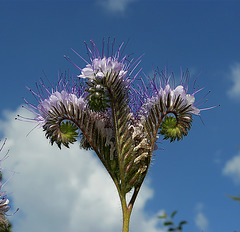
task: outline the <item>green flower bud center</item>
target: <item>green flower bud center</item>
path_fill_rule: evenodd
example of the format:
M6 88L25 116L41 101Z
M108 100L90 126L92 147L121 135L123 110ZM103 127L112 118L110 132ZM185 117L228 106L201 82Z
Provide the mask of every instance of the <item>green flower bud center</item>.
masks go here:
M164 139L170 139L170 142L172 142L176 140L178 140L178 141L188 134L188 130L190 129L191 125L191 121L187 122L184 122L180 120L177 120L177 118L173 116L165 116L164 120L160 128L160 134L164 136Z
M78 131L77 133L78 128L71 122L67 121L66 122L62 122L59 128L59 132L55 139L58 145L62 144L61 143L67 147L69 147L69 143L73 143L75 142L77 137L78 137Z

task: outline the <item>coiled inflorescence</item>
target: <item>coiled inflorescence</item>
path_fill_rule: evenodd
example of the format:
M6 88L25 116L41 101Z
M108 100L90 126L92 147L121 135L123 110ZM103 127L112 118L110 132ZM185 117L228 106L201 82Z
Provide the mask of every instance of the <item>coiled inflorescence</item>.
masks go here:
M182 83L176 87L170 85L171 75L167 76L167 72L163 73L158 72L150 82L150 92L151 92L145 102L142 106L140 112L142 114L146 117L146 127L149 133L148 134L150 140L154 139L155 135L159 130L159 134L163 135L165 137L162 139L169 139L171 143L176 140L179 140L186 136L191 127L192 119L192 114L199 115L200 111L195 105L195 100L194 93L190 94L187 93L188 87L188 83L185 76L188 75L188 71L184 76L182 73ZM156 78L158 81L157 83Z

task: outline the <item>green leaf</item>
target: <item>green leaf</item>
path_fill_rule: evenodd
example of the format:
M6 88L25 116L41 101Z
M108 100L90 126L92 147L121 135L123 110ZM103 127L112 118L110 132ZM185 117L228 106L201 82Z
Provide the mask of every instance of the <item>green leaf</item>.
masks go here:
M165 213L164 211L163 215L158 216L158 218L162 219L166 219L167 217L166 211Z
M188 221L181 221L179 224L179 226L181 226L188 223L186 222Z
M173 222L169 221L165 221L167 222L164 222L164 226L173 225Z
M177 211L174 211L171 215L171 216L169 217L174 218L175 214L176 216Z
M238 201L240 201L240 197L232 196L228 196L232 199Z
M175 228L169 228L168 231L175 231Z

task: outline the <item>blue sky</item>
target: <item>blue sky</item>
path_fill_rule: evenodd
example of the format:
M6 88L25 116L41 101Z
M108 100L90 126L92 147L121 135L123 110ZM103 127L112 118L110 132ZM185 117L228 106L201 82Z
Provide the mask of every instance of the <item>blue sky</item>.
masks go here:
M157 215L164 210L169 213L178 209L177 220L186 219L189 223L184 227L184 232L226 232L240 230L239 218L240 212L240 205L228 198L226 194L235 195L240 194L240 142L238 132L240 128L239 118L240 114L240 28L239 1L188 1L128 0L56 1L0 1L0 65L1 71L0 100L0 138L8 138L6 149L10 148L10 156L5 163L6 167L18 172L6 186L14 202L14 207L20 207L20 211L10 218L14 224L14 231L24 232L37 231L97 231L121 231L121 209L112 183L93 154L80 151L77 145L68 150L59 151L56 147L51 147L40 129L34 130L29 136L25 137L34 125L13 120L17 114L30 115L21 109L24 97L33 102L33 97L24 86L34 87L44 71L51 82L56 82L58 70L67 70L75 76L79 71L64 59L64 55L68 55L82 68L85 64L71 51L71 47L87 59L84 42L93 39L101 48L101 42L104 37L116 38L117 44L129 41L125 51L137 58L144 53L140 66L146 74L151 74L153 66L163 68L167 65L169 70L173 70L177 79L180 73L180 66L184 70L188 68L193 80L200 73L198 81L199 88L205 87L205 92L212 90L203 108L221 104L218 108L201 112L201 119L195 116L191 131L183 141L170 144L164 140L160 145L164 150L155 151L153 163L148 174L147 181L137 203L131 223L131 232L162 232ZM107 214L108 221L102 216Z

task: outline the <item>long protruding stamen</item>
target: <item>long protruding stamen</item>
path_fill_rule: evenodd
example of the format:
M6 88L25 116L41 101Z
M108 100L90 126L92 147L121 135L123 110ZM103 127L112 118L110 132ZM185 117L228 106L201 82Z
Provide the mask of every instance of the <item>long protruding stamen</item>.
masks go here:
M142 68L138 70L138 71L135 75L131 80L129 84L130 85L137 77L142 70ZM133 71L129 74L130 77ZM139 63L141 62L140 60Z
M30 103L24 98L23 100L26 102L24 103L28 105L26 106L31 106L28 108L32 108L36 110L37 110L37 107L34 105ZM21 107L25 107L25 108L27 107L23 106Z
M113 53L115 42L115 37L112 43L112 46L111 57L113 57Z
M193 83L192 90L189 92L193 94L193 90L194 91L197 80L199 77L201 73L201 71L194 80Z
M54 88L53 84L52 84L44 71L42 71L44 75L44 76L48 83L51 87L51 89L55 89ZM44 83L42 79L41 77L42 83ZM44 89L49 90L47 88ZM58 74L59 76L59 71ZM48 92L49 92L49 91L48 90Z
M102 54L101 58L105 57L104 56L104 49L105 41L103 37L102 46Z
M209 90L199 101L195 102L195 106L196 105L200 104L203 100L205 100L207 96L211 93L211 90Z
M206 89L204 87L198 90L191 94L193 95L193 96L204 89Z
M205 100L205 101L201 103L196 105L197 104L193 104L198 108L202 105L203 105L208 102L208 99Z
M110 37L108 37L107 52L107 57L109 57L109 43Z
M96 50L97 57L100 58L101 58L99 51L96 45L92 39L91 42L93 44L93 48L95 52Z
M45 85L43 80L42 79L41 77L40 80L40 85L35 84L37 85L38 92L39 90L39 95L41 95L42 99L43 100L47 98L52 94ZM53 88L52 89L53 91Z
M89 62L88 62L78 53L73 49L71 48L72 51L77 55L87 64L89 64ZM81 70L81 69L80 68L80 70Z
M92 53L85 40L84 42L87 52L87 56L88 55L90 61L92 61L92 59L90 55L90 52L92 56Z
M125 52L125 50L129 42L129 38L125 44L124 42L124 47L122 48L120 53L120 57L122 57L124 52ZM126 57L125 55L124 57Z
M124 43L124 41L119 47L117 52L115 56L115 59L118 60L120 55L120 51Z
M0 149L0 153L1 152L5 144L6 144L7 138L5 138L3 143Z
M78 69L81 71L82 69L73 62L72 61L69 57L64 55L64 58Z
M41 96L40 96L30 89L31 88L26 87L33 95L37 102L40 103L41 101ZM39 99L40 99L40 100L39 101Z
M206 108L200 109L200 111L203 111L213 109L219 107L220 107L220 103L219 105Z
M143 53L139 58L134 61L133 64L131 61L128 67L128 69L131 69L129 70L134 69L135 69L141 61L140 59L145 55ZM134 67L134 68L131 67L135 66ZM137 63L137 64L136 65L136 63Z
M18 114L16 118L14 119L21 121L35 122L36 122L36 120L32 118L26 117L24 117Z

